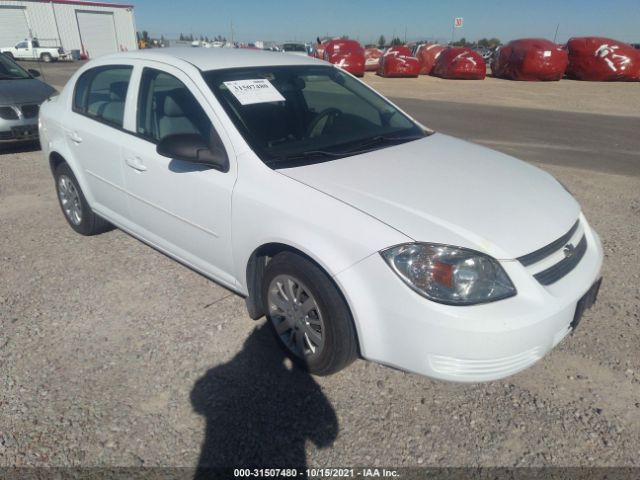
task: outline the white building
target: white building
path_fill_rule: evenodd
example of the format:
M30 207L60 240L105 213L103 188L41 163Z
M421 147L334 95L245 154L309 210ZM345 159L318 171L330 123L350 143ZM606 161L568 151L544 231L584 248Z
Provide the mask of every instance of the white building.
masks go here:
M136 29L132 5L116 4L75 0L0 0L0 47L13 46L29 37L38 38L42 46L60 46L67 51L77 50L82 51L91 59L113 52L137 49Z

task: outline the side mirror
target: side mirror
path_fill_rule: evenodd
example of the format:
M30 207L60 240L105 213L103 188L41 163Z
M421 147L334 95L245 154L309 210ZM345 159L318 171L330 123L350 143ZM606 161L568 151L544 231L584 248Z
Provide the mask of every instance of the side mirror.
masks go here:
M215 131L213 131L211 146L198 134L181 134L169 135L161 139L157 146L156 150L158 154L169 158L193 163L206 165L223 172L229 171L229 162L228 157L220 139Z
M28 72L35 78L40 77L41 75L41 73L37 70L33 69L29 69Z

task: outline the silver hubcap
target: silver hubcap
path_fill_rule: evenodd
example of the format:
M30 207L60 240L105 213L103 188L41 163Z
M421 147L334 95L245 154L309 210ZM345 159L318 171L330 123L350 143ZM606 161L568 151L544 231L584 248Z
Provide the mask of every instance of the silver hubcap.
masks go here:
M269 316L274 325L277 332L287 348L298 357L308 359L318 356L322 351L324 344L324 336L325 330L322 315L315 299L311 294L308 288L300 281L289 275L278 275L270 283L268 293Z
M58 192L62 208L67 218L75 225L79 225L82 220L82 211L80 197L77 188L67 175L61 175L58 180Z

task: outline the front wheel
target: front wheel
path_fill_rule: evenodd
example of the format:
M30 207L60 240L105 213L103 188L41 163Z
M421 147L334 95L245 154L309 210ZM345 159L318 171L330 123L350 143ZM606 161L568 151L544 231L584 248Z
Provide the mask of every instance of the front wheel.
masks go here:
M54 175L58 200L66 220L74 231L83 235L89 236L105 232L111 228L111 225L105 220L94 213L89 206L76 178L70 168L66 163L62 163L56 169Z
M355 329L348 305L330 278L316 265L303 257L290 252L284 252L277 255L267 264L264 275L262 295L265 311L276 335L289 357L299 365L316 375L326 375L337 372L350 364L357 356L357 341Z

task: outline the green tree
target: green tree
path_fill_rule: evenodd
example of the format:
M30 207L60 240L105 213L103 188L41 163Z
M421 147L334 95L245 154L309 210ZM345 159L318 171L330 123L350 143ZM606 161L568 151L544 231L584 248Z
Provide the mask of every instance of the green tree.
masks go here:
M142 38L145 43L149 43L149 38L148 33L147 31L143 31L142 34Z
M181 33L180 32L179 39L181 41L185 41L185 38L183 34Z
M490 39L489 40L489 47L496 47L502 45L502 42L497 38L492 38Z
M377 46L381 48L385 47L386 43L386 39L384 35L380 35L380 36L377 43L379 45Z
M390 45L393 46L402 45L404 44L402 40L400 38L396 37L394 37L391 41Z

